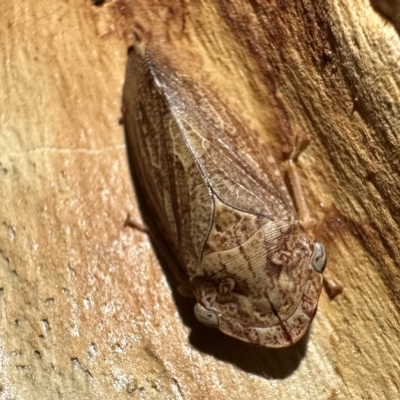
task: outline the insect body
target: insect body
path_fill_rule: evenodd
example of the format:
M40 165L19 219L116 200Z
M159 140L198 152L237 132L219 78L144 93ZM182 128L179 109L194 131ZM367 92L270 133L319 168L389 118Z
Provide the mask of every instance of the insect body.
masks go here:
M298 341L307 329L315 314L322 285L322 274L325 264L325 253L323 245L313 241L304 221L299 221L293 202L275 161L266 145L238 115L234 114L211 90L199 87L189 79L178 74L148 49L144 55L134 51L130 54L124 91L125 119L129 147L138 179L158 227L178 261L182 279L187 280L197 301L194 311L201 323L218 328L229 335L245 341L267 347L285 347Z

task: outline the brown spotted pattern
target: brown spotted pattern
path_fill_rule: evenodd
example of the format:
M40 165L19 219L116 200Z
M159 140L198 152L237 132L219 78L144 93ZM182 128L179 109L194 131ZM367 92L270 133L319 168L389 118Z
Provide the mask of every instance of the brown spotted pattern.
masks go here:
M124 118L135 169L155 220L170 245L168 250L177 254L181 267L190 279L191 288L198 302L218 316L220 330L229 335L248 342L268 347L283 347L295 343L305 332L315 314L322 283L322 275L317 273L310 264L313 245L300 223L296 221L295 209L279 170L265 143L241 120L240 115L233 114L214 93L205 87L199 87L187 78L179 75L163 60L149 49L130 53L124 95L126 110Z

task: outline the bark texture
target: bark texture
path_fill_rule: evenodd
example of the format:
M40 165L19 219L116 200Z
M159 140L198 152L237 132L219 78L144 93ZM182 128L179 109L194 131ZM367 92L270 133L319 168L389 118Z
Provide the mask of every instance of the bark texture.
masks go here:
M5 399L270 399L366 399L399 398L400 221L399 146L400 53L398 5L393 1L342 0L336 1L153 0L111 1L96 5L88 1L54 2L39 0L35 2L1 2L0 7L1 66L0 187L0 398ZM259 130L264 129L265 137L283 167L298 132L309 134L312 143L299 159L305 196L314 216L320 221L318 232L328 251L328 275L344 284L344 292L332 301L324 291L309 335L293 347L281 350L253 348L200 325L194 320L191 303L179 297L170 285L145 233L123 226L128 213L141 219L129 171L123 128L119 123L127 46L139 35L149 41L183 74L211 86L230 102L232 110Z

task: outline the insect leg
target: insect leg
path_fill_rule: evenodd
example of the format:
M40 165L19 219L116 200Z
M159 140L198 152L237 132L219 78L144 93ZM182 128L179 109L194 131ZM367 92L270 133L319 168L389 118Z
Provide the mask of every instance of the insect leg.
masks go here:
M315 219L312 218L306 203L300 180L300 178L296 164L296 159L307 144L307 138L299 136L296 137L296 141L294 149L289 159L289 170L288 168L289 177L294 195L299 215L299 220L305 230L309 231L315 227L316 223Z
M190 281L191 280L187 280L178 286L178 292L184 297L188 298L192 298L194 299L195 297L191 288Z
M323 283L325 290L332 301L337 295L342 294L343 290L343 286L340 281L334 279L325 273L323 277Z
M128 213L127 217L124 223L124 227L128 226L132 228L136 229L144 233L149 234L150 232L148 227L144 224L135 219Z
M185 273L182 273L181 269L177 265L177 261L171 257L170 253L166 250L165 245L160 245L157 235L153 235L148 226L134 218L128 213L128 215L124 223L124 227L129 227L140 231L148 235L153 243L154 243L159 252L162 252L161 257L164 262L168 264L168 267L172 274L175 280L178 284L178 291L181 295L185 297L194 298L190 285L190 281Z

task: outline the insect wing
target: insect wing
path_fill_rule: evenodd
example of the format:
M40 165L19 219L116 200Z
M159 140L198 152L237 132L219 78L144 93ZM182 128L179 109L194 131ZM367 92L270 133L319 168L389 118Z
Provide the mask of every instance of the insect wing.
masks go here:
M128 105L125 117L129 146L129 150L132 154L135 171L154 219L173 247L171 251L177 254L185 267L193 269L200 259L202 250L211 224L213 207L210 191L199 169L193 154L187 146L184 133L176 122L178 116L171 112L167 99L168 88L158 83L157 72L149 55L145 57L133 52L129 58L124 94L124 102Z

